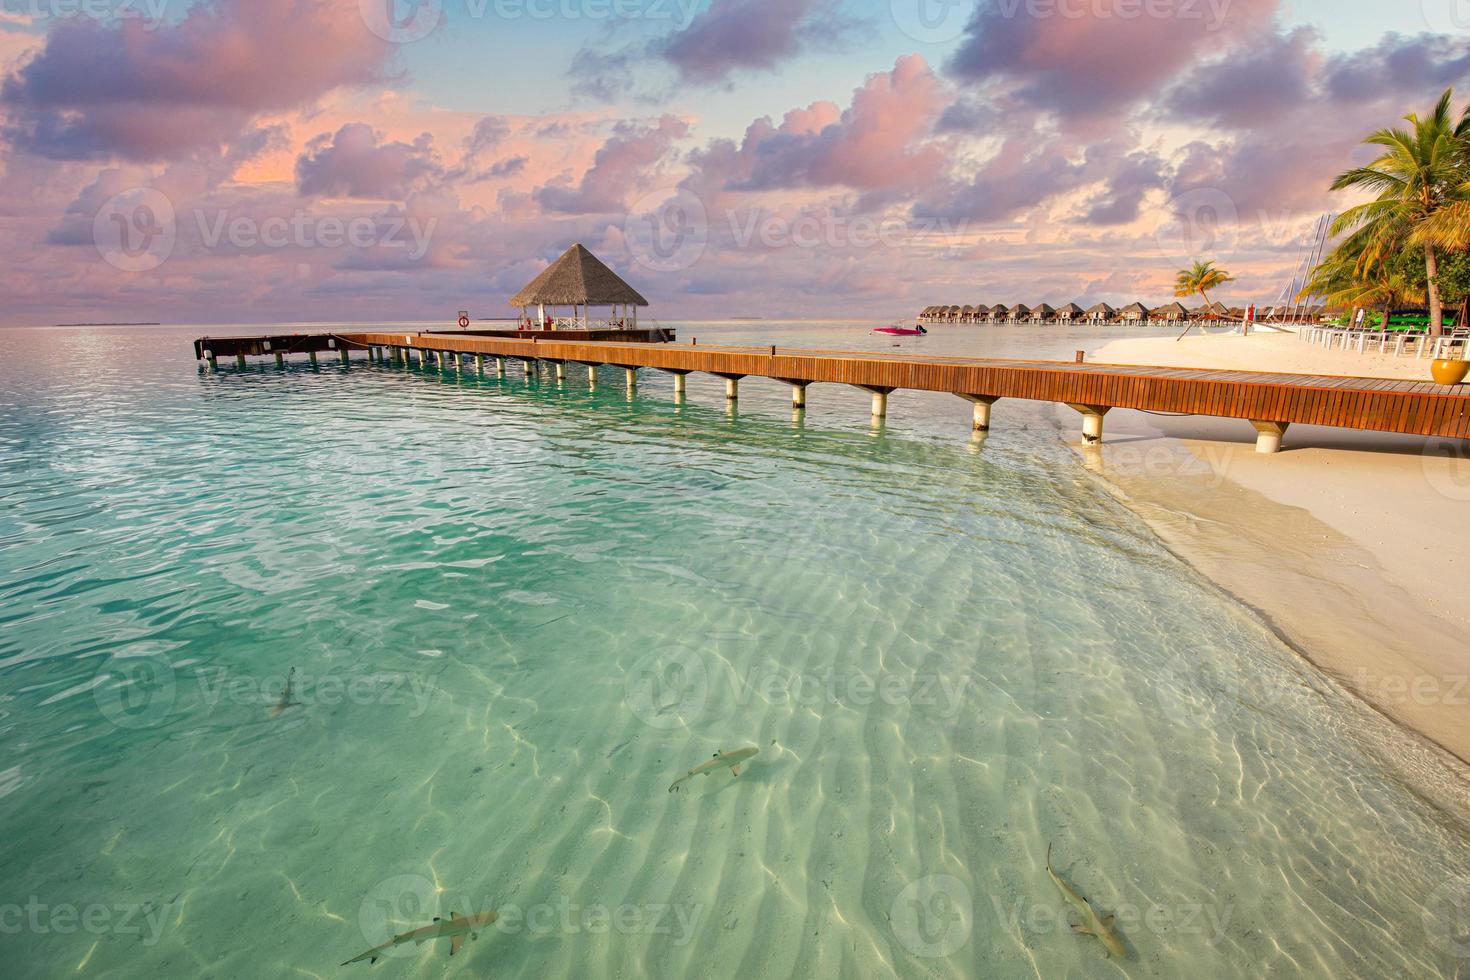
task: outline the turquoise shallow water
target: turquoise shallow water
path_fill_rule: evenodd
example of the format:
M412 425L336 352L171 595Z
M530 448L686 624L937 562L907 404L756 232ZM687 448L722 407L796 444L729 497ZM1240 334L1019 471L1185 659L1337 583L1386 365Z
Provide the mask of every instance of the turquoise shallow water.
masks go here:
M195 330L0 330L0 934L7 977L324 976L367 970L399 977L1461 976L1470 861L1460 823L1375 761L1400 737L1310 671L1253 617L1173 558L1085 471L1045 406L1008 405L985 442L971 441L964 402L899 393L886 429L872 429L863 393L814 386L807 416L793 419L782 387L749 380L732 415L715 379L691 378L688 402L674 405L668 380L649 376L631 401L620 383L463 377L357 363L200 373L187 350ZM447 941L407 949L373 967L342 961L434 916L493 909L502 917L450 960ZM1043 863L1050 842L1056 867L1117 921L1131 953L1121 961L1072 931ZM755 324L683 328L711 340L877 345L852 326ZM941 352L1057 353L1097 341L1020 331L942 334L922 342ZM738 778L720 772L668 787L717 749L760 748Z

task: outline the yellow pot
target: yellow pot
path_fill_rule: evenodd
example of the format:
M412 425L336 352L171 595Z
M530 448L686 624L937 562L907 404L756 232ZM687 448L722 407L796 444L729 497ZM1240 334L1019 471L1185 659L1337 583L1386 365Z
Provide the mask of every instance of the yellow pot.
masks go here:
M1465 379L1470 370L1470 361L1459 359L1437 359L1432 362L1431 369L1434 380L1441 385L1458 385Z

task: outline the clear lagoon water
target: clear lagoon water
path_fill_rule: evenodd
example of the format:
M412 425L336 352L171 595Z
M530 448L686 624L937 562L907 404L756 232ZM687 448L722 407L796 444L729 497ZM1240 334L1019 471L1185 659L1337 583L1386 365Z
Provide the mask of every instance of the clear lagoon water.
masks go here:
M1053 407L1001 402L991 436L973 440L961 400L896 392L887 426L873 428L864 393L814 385L805 417L792 416L785 387L752 378L728 413L719 380L694 376L680 406L667 379L649 374L631 400L618 377L507 379L353 363L199 371L187 343L196 334L264 331L188 327L0 330L0 972L8 977L326 977L358 971L398 977L1058 977L1463 976L1469 967L1470 856L1460 819L1379 759L1410 743L1309 668L1253 616L1165 550L1080 462ZM1118 334L957 327L903 346L949 353L1068 355ZM681 325L703 341L882 347L861 324ZM451 960L447 941L396 949L375 966L338 964L437 915L501 913ZM1067 926L1068 909L1044 869L1049 845L1055 868L1115 920L1130 952L1121 960ZM751 746L760 754L742 768L669 784L715 752Z

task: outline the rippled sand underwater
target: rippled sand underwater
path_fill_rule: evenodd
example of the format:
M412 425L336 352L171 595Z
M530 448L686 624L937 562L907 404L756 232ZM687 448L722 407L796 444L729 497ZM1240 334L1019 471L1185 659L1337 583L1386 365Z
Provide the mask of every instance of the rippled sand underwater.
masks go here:
M362 365L196 374L184 348L156 356L159 335L49 332L26 344L7 331L0 444L0 933L7 977L306 976L742 977L1459 976L1470 962L1460 911L1470 897L1470 858L1461 824L1376 760L1412 746L1308 669L1254 618L1164 551L1062 445L1049 408L1009 404L982 445L969 440L965 403L896 394L886 429L870 429L864 394L814 386L806 418L793 421L782 387L750 380L732 417L714 380L693 378L683 407L654 375L631 402L618 381L494 379ZM346 968L342 961L438 915L501 913L451 960L447 939ZM1130 954L1119 960L1068 927L1068 907L1044 870L1049 842L1057 872L1115 920ZM725 769L668 787L718 750L760 749L735 778Z

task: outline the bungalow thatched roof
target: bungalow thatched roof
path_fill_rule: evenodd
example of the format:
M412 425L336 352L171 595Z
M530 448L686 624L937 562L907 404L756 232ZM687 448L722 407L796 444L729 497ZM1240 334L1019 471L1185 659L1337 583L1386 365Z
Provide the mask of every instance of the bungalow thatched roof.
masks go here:
M1003 304L998 304L992 308L991 313L997 315L1006 315L1010 309Z
M1146 316L1150 313L1149 309L1140 302L1135 302L1124 308L1120 311L1122 315L1137 315Z
M974 310L976 315L979 316L988 314L992 309L988 306L982 304L975 306Z
M1176 301L1161 307L1154 310L1151 315L1157 318L1182 319L1189 315L1189 311L1180 303Z
M1075 317L1083 315L1084 311L1077 303L1068 303L1057 311L1058 314L1065 314L1071 317Z
M1028 315L1032 312L1030 308L1023 304L1017 304L1016 306L1012 307L1010 311L1013 316L1023 316Z
M648 306L649 302L582 245L576 243L511 299L510 305L521 308L542 304L555 306L632 304L636 306Z
M1110 317L1116 315L1117 311L1105 302L1099 302L1085 311L1084 315L1088 317L1093 317L1099 315Z
M1055 308L1046 303L1042 303L1037 307L1033 308L1032 313L1035 315L1050 316L1056 313Z

